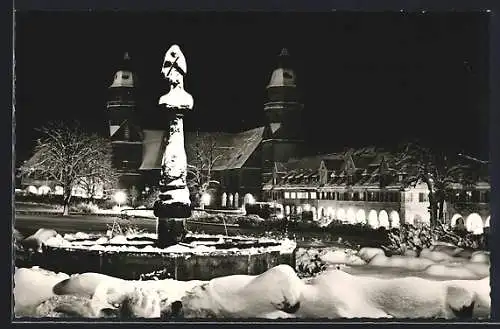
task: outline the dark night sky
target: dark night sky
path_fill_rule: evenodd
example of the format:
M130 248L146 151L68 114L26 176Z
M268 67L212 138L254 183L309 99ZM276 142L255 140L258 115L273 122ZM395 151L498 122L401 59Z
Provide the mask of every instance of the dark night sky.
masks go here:
M52 120L80 120L89 130L105 132L107 128L105 105L108 87L124 51L129 51L140 81L140 113L145 127L165 128L168 123L158 119L156 102L164 92L160 71L164 53L171 44L178 43L187 58L188 68L185 89L193 95L195 102L194 112L186 118L185 129L238 131L264 124L263 108L265 88L281 48L287 46L295 62L299 85L304 95L305 111L304 130L310 141L318 141L316 150L337 150L345 147L372 144L389 146L405 139L415 137L442 147L453 148L483 157L488 157L488 40L488 17L480 13L429 13L425 14L371 13L274 14L268 13L107 13L84 12L78 13L26 13L16 14L16 152L19 161L27 157L37 136L34 129Z

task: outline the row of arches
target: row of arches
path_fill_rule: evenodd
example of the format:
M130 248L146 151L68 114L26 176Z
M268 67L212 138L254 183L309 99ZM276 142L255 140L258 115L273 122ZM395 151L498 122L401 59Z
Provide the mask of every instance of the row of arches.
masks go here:
M238 208L240 205L240 197L238 192L233 193L229 193L223 192L221 196L221 207ZM255 199L252 194L248 193L246 194L245 194L242 201L243 201L243 205L247 204L251 204L255 202Z
M46 195L50 194L61 195L63 194L63 190L62 186L55 186L54 190L48 186L47 185L43 185L37 188L36 186L32 185L31 185L26 188L26 192L29 194L42 195Z
M458 213L452 216L450 224L452 228L465 228L466 230L475 234L484 234L484 228L490 228L490 215L485 220L477 213L472 213L468 215L465 219L462 215Z
M389 212L385 210L377 211L373 209L367 213L364 209L358 209L348 208L347 210L343 208L334 209L333 207L326 207L328 208L321 207L317 209L313 206L311 207L307 206L292 206L286 205L284 208L285 215L295 214L299 215L304 211L311 211L313 215L313 220L331 220L336 219L351 224L362 223L367 224L374 228L384 227L387 228L394 228L400 226L400 217L398 212L394 210Z
M58 185L52 188L47 185L42 185L38 187L33 185L29 185L25 190L28 194L44 196L42 195L63 195L64 191L63 187ZM72 196L81 197L85 198L88 197L88 192L83 187L79 186L75 186L72 190ZM97 190L94 197L102 197L103 195L102 190Z

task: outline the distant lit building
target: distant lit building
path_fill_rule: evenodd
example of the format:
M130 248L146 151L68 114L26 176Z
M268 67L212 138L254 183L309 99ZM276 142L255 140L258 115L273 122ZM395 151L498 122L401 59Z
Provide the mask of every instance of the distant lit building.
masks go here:
M403 223L420 224L428 225L430 221L428 190L426 183L420 182L409 187L404 184L405 177L411 173L411 167L390 168L389 164L392 154L374 149L366 149L361 152L352 150L343 154L330 154L303 158L275 164L272 178L263 187L264 199L281 205L285 215L299 215L307 210L313 220L327 222L334 219L347 223L364 223L376 228L383 226L387 228L398 227ZM489 203L490 186L484 174L474 186L453 185L454 195L445 205L444 221L451 226L462 225L471 232L482 232L485 227L489 227L490 216Z

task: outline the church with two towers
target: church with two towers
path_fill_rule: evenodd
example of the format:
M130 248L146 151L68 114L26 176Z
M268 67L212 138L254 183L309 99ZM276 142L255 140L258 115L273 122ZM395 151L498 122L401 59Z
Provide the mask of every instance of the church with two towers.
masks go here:
M245 202L244 198L262 199L263 185L273 179L273 174L277 163L285 163L291 159L300 157L304 141L300 129L303 105L288 52L284 48L278 56L276 67L272 73L267 87L267 94L263 107L266 119L265 125L237 133L191 131L186 126L185 137L185 146L188 159L188 164L205 172L210 171L210 177L218 183L209 205L233 208L237 208ZM135 188L140 192L157 185L160 175L161 161L168 137L168 130L155 130L140 127L138 117L140 110L137 105L137 75L131 68L129 55L125 53L124 60L116 72L112 83L109 87L109 97L106 105L109 124L109 135L113 148L113 162L120 175L120 188L125 189Z

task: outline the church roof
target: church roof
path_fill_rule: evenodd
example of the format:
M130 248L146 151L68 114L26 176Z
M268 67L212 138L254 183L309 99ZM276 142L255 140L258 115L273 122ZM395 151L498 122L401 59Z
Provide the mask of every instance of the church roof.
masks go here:
M139 170L145 170L160 169L163 152L166 146L166 142L168 137L167 132L162 130L143 130L143 158L142 163Z
M214 164L213 170L224 170L242 168L246 162L261 143L264 127L257 128L237 133L211 132L185 132L185 148L188 159L188 163L194 158L193 154L195 145L200 142L209 137L213 140L215 147L213 153L216 160ZM168 135L166 131L158 130L144 130L144 136L143 161L140 170L160 169L163 152L166 146Z

